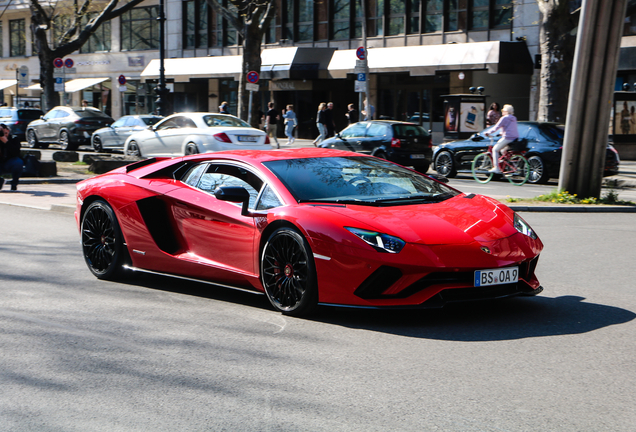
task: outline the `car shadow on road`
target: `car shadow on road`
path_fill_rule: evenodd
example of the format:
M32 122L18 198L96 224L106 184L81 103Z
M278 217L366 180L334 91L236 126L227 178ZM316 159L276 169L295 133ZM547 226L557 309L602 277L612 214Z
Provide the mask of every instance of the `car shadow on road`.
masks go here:
M57 197L55 198L69 197L70 195L71 194L60 192L43 191L24 190L20 190L20 189L16 192L22 195L30 195L36 197Z
M553 298L539 296L531 298L522 297L503 300L453 305L441 309L399 310L368 310L337 308L322 308L321 313L311 318L317 321L347 327L417 338L453 341L498 341L585 333L613 325L623 324L636 319L636 313L618 307L586 302L583 297L573 296L564 296Z

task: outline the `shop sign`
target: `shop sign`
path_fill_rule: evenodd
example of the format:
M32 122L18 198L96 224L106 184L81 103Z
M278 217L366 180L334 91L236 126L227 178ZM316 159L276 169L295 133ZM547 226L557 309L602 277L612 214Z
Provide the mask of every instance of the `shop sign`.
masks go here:
M307 91L313 89L312 81L290 80L285 80L281 81L270 81L269 90L272 91Z

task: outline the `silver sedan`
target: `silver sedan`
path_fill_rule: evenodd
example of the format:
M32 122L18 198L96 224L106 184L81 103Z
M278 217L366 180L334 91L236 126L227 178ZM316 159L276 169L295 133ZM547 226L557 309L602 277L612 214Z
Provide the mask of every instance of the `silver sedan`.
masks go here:
M123 149L126 139L134 133L142 131L161 120L164 117L153 115L128 115L120 118L108 127L99 129L92 134L91 141L93 149L97 152L101 152L108 149Z
M143 131L131 135L126 141L123 152L127 155L145 157L169 157L228 150L262 150L271 149L269 139L265 132L252 127L244 121L232 115L209 113L178 113L167 117L158 123Z

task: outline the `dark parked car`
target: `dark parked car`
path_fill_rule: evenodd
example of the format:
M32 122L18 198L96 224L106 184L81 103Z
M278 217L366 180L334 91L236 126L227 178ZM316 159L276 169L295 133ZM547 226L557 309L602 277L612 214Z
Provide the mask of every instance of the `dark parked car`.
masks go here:
M413 123L396 121L378 120L380 121L364 121L352 124L333 137L321 142L320 147L352 151L371 155L381 158L406 166L412 166L417 170L424 173L428 171L433 155L431 135L423 128Z
M35 120L28 125L27 132L27 138L28 146L34 148L40 147L47 148L50 143L59 143L63 150L76 150L81 144L90 144L91 135L96 130L112 124L114 120L106 114L95 108L89 107L72 107L58 106L51 110L39 120Z
M30 108L21 109L13 107L4 107L0 109L0 123L3 123L8 126L11 131L11 134L15 136L23 142L26 138L26 129L28 124L34 120L39 119L44 114L42 110L38 109L28 109Z
M560 167L565 127L561 124L546 122L536 122L522 121L517 123L520 137L528 140L528 150L524 155L528 161L531 169L528 181L530 183L545 183L551 178L558 178ZM491 143L491 137L496 141L501 137L497 134L488 138L484 135L493 127L489 127L466 140L456 141L441 144L434 151L434 168L438 173L447 177L454 177L458 171L470 172L473 159L478 154L486 150ZM618 173L620 159L618 153L612 146L608 144L604 176L614 175Z
M120 118L111 125L107 127L99 129L93 133L91 141L94 151L99 152L110 149L118 149L123 150L126 139L134 133L142 131L164 118L162 116L150 115L128 115Z

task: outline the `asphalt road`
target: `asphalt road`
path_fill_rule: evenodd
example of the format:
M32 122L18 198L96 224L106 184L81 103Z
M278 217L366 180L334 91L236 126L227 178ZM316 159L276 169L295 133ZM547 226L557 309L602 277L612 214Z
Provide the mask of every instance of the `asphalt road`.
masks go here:
M373 311L323 307L313 319L292 319L272 311L264 297L206 285L145 276L122 283L97 281L88 271L80 253L77 230L70 215L0 204L0 280L2 295L0 302L0 431L557 431L633 431L636 420L636 366L634 355L636 304L633 269L636 258L636 225L631 214L524 213L546 244L537 272L546 292L537 297L468 305L437 311Z

